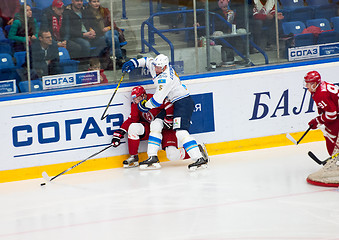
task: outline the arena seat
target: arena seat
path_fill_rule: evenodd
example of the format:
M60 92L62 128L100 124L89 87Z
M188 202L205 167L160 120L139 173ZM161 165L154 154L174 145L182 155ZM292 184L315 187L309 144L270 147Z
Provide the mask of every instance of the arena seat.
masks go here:
M79 61L73 60L70 57L69 53L67 49L62 47L59 47L59 53L61 72L64 73L70 73L77 72L78 70Z
M294 44L292 44L296 47L302 46L313 45L314 43L314 35L311 33L302 34L303 31L306 27L304 23L300 21L296 21L292 22L286 22L282 23L282 25L283 31L285 35L294 34ZM292 45L288 45L287 47L293 47Z
M26 51L21 51L19 52L15 52L14 54L14 58L16 61L16 65L17 67L21 67L26 61Z
M41 80L39 79L34 79L36 80L31 80L31 92L42 91L43 89L43 85ZM29 85L28 81L22 81L20 82L19 83L19 88L20 92L29 92Z
M324 18L319 18L321 19L310 19L306 21L306 25L307 27L314 26L318 27L323 31L327 31L332 30L331 26L328 20Z
M280 0L281 6L283 9L290 8L288 9L292 8L295 8L304 7L304 1L302 0Z
M35 6L40 9L43 10L52 5L53 0L34 0Z

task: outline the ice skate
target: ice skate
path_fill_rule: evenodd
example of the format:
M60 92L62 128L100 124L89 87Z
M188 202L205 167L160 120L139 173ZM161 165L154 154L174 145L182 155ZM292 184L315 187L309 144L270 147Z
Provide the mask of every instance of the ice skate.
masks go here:
M202 143L203 144L198 144L199 149L204 159L208 161L206 162L210 162L210 159L207 152L205 145Z
M193 163L188 165L189 172L190 171L194 171L198 169L202 169L207 168L208 159L206 159L203 157L202 157L198 159L197 158L196 162Z
M139 162L138 164L139 159L138 155L131 155L129 158L123 161L123 167L126 168L131 168L139 166Z
M150 157L146 160L142 162L140 162L139 169L144 170L152 170L161 168L161 166L159 160L157 156L152 156Z
M339 159L338 157L330 160L324 165L325 166L316 172L309 175L307 179L307 182L314 185L330 187L339 187Z

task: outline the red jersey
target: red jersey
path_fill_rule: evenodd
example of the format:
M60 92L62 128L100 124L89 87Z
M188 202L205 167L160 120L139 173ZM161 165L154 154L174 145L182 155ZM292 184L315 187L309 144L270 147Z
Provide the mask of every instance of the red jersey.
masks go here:
M123 123L120 128L124 130L127 132L128 129L131 123L133 123L144 122L150 124L156 117L161 111L164 108L166 112L166 116L173 116L174 107L172 103L167 100L167 98L162 102L164 103L157 108L150 109L146 114L142 112L138 109L138 105L133 102L132 101L131 108L131 112L129 116ZM154 94L147 94L147 99L145 100L149 100L153 95Z
M339 105L339 87L333 84L322 81L315 91L312 95L312 97L316 104L318 109L318 112L320 116L317 117L317 121L322 124L323 124L328 127L330 125L334 124L339 118L338 119Z

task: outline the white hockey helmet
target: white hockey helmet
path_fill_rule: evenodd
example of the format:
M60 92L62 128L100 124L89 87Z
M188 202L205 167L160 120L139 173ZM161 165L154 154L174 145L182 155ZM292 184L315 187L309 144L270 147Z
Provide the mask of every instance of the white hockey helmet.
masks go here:
M164 67L169 65L169 60L167 56L163 54L159 54L154 60L153 62L154 66L158 66L159 67L164 68Z

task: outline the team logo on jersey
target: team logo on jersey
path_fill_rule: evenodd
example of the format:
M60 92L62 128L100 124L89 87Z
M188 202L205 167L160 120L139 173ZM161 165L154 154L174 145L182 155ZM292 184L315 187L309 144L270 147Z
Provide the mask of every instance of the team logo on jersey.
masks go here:
M155 119L154 118L153 114L149 111L146 113L142 113L143 118L149 122L151 122Z

